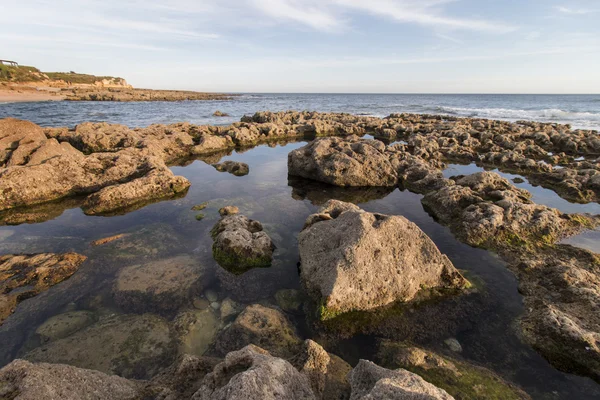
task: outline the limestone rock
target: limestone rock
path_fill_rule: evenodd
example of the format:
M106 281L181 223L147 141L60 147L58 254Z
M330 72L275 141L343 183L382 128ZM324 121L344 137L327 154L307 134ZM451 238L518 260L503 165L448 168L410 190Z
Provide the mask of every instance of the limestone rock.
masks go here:
M349 375L352 392L350 400L403 399L428 400L452 400L455 399L446 392L427 382L417 375L402 369L393 371L380 367L369 361L360 360L357 366L353 369Z
M212 165L216 170L220 172L227 172L236 176L243 176L248 175L249 171L249 166L245 163L233 161L224 161L224 162Z
M239 351L232 352L227 355L224 362L216 366L213 372L206 376L200 388L193 397L194 400L270 400L282 399L311 400L315 398L307 378L295 369L289 362L272 356L267 352L250 344Z
M351 204L332 200L325 204L317 214L308 218L306 227L298 237L301 262L301 277L309 293L321 306L321 319L328 319L338 314L354 310L368 310L399 301L406 302L414 299L421 289L438 288L459 289L469 284L456 269L445 255L441 254L431 239L414 224L403 217L368 213Z
M123 268L119 273L115 283L113 292L116 303L124 310L138 313L151 312L172 313L177 310L192 297L201 290L202 280L204 269L196 259L186 255L181 255L175 257L148 262Z
M56 315L48 319L37 328L36 333L40 338L43 343L49 342L67 337L74 333L91 325L95 322L95 316L90 311L72 311Z
M288 174L323 182L338 186L354 186L358 187L377 186L387 187L397 185L398 181L397 174L385 153L385 146L382 142L375 140L362 140L355 137L345 139L335 138L318 139L299 149L290 152L288 156Z
M286 358L296 354L300 348L301 342L293 326L282 312L275 309L262 306L262 305L255 304L249 306L236 318L234 322L219 335L215 344L216 350L222 354L237 350L250 344L253 344L265 349L275 356Z
M53 253L43 253L28 255L6 255L0 256L0 324L13 312L17 304L44 291L68 278L75 273L87 257L74 253L57 254Z
M179 336L180 346L180 353L198 356L202 356L213 342L220 327L220 323L212 310L208 308L203 310L186 311L179 314L175 320L175 326Z
M211 232L214 239L212 250L214 258L222 267L235 274L240 274L245 272L250 269L257 267L269 267L272 262L272 258L275 247L271 239L263 230L262 226L258 221L250 220L246 217L242 215L227 215L220 220L213 228Z

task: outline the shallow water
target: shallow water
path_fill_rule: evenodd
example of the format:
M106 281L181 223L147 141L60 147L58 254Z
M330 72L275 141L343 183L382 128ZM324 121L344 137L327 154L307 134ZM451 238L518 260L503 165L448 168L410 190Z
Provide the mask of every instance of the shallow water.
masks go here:
M408 339L449 354L442 341L455 337L463 347L462 357L490 368L523 387L536 399L591 399L600 397L600 386L588 379L562 373L554 369L539 355L519 340L516 334L516 320L522 312L522 303L515 278L496 256L486 251L469 247L457 241L447 229L434 221L424 210L420 202L421 196L407 191L378 189L340 189L309 181L287 178L287 154L305 143L292 143L282 146L270 147L265 145L243 152L236 152L223 158L249 163L251 173L243 178L218 172L211 165L199 160L172 170L189 179L193 186L184 198L154 204L126 215L110 217L87 217L77 208L67 209L54 220L36 224L0 228L0 249L2 253L76 250L90 258L70 279L31 299L24 301L0 328L0 360L3 364L39 346L32 338L37 327L50 317L68 311L87 310L96 315L119 315L123 313L113 302L112 290L116 276L124 267L181 254L191 255L205 267L205 290L215 290L219 302L228 297L244 305L258 302L275 304L274 295L279 289L301 288L297 267L298 255L296 238L307 216L316 210L318 205L331 198L355 202L368 211L402 215L416 223L478 288L474 293L418 308L396 322L401 329L373 326L369 335L360 335L326 346L350 362L373 357L373 343L376 338ZM210 230L218 218L217 208L230 204L238 206L242 214L260 221L277 246L273 267L253 270L238 276L225 272L212 260ZM124 240L97 247L90 246L91 241L120 233L130 233ZM320 335L302 323L304 315L294 317L305 337ZM210 205L202 212L207 216L198 222L192 206L208 201ZM94 349L90 349L88 357L94 357Z
M509 180L514 186L529 191L532 195L531 200L535 203L545 205L549 207L555 208L565 213L587 213L595 215L600 215L600 204L594 202L585 204L572 203L564 199L552 190L544 188L540 186L531 184L527 177L520 175L503 172L498 169L488 169L479 166L474 163L469 164L449 164L443 172L445 178L449 178L453 176L463 175L467 175L479 172L488 171L494 172ZM517 183L512 181L516 178L520 178L525 182Z
M70 126L87 121L102 121L122 124L132 127L146 126L155 123L169 123L187 121L197 124L227 124L238 121L244 115L266 110L276 111L295 110L317 110L323 112L342 112L383 117L393 113L419 113L506 120L511 121L523 120L572 124L573 128L600 130L600 95L508 95L412 94L245 94L230 101L140 102L125 103L103 102L45 102L0 104L0 118L12 117L30 120L44 126ZM227 113L231 116L222 118L211 116L217 109Z

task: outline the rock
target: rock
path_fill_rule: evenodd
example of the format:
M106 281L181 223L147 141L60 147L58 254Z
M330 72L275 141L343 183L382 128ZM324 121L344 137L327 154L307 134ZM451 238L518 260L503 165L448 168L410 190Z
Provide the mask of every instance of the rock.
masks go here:
M6 255L0 256L0 324L13 312L18 303L34 296L65 280L76 272L87 257L74 253L57 254L53 253L42 253L27 255Z
M213 113L213 116L218 117L228 117L229 115L229 114L222 112L218 110Z
M293 326L283 313L275 309L262 306L262 305L255 304L249 306L237 317L233 323L220 334L216 341L215 346L216 350L223 355L231 351L234 351L250 344L253 344L261 347L278 357L289 358L298 352L301 344L301 340L298 336Z
M220 327L220 323L211 309L206 309L199 311L186 311L178 315L175 320L175 326L179 334L180 346L180 353L198 356L202 356L213 342Z
M519 177L516 177L512 179L513 182L517 184L520 184L525 182L525 180Z
M195 298L193 301L193 306L197 309L201 310L206 309L210 306L210 303L205 299L199 298Z
M348 374L352 392L350 400L401 399L448 400L455 399L445 391L427 382L417 375L402 369L393 371L380 367L369 361L360 360L357 366Z
M113 295L116 302L121 308L129 312L143 313L148 312L157 312L167 314L175 312L197 293L201 290L204 269L196 259L186 255L182 255L171 258L148 262L123 268L117 276L113 291Z
M113 375L109 376L101 372L78 368L68 365L40 363L35 364L22 360L15 360L0 370L0 398L23 400L56 399L69 400L92 399L96 400L111 399L133 400L138 399L142 387L140 383L132 381Z
M332 354L327 353L319 344L311 340L306 340L301 351L290 360L290 361L295 368L307 377L315 394L318 399L348 399L350 395L350 387L347 377L348 373L352 370L351 366L340 358Z
M464 361L454 360L420 348L405 343L393 342L389 340L380 340L378 346L377 357L383 367L392 369L403 368L417 374L430 383L443 389L458 399L472 399L491 400L495 399L512 400L527 400L531 397L517 387L509 383L490 370Z
M216 302L218 299L219 298L217 293L214 290L210 289L205 291L204 295L209 302Z
M96 240L92 242L91 243L92 246L98 246L106 244L123 238L126 237L126 234L118 234L116 235Z
M209 357L200 357L184 354L177 359L170 367L161 372L153 378L149 385L152 392L159 392L156 398L168 400L185 399L189 399L200 387L205 376L213 370L222 360ZM160 388L157 391L156 387Z
M232 215L238 214L239 212L239 208L235 206L227 206L220 209L219 208L219 213L222 217Z
M406 302L413 300L422 289L459 289L467 287L469 283L454 267L448 258L441 254L433 242L413 223L401 216L391 216L366 212L351 204L332 200L325 204L318 213L308 218L306 228L298 235L301 264L301 278L309 293L320 306L319 314L322 320L332 318L339 314L354 310L369 310L398 301Z
M236 176L244 176L249 174L249 166L245 163L233 161L224 161L224 162L217 164L212 165L217 171L222 172L227 172Z
M220 308L220 312L221 320L224 321L228 320L231 317L235 316L239 313L240 307L240 305L234 301L229 298L227 298L221 303Z
M205 377L200 388L192 398L196 400L224 400L228 399L263 400L288 399L307 400L316 399L307 378L298 372L289 362L272 356L267 352L250 344L239 351L232 352L227 355L224 362L216 366L213 372Z
M297 313L302 311L301 310L303 302L303 298L302 294L299 290L291 289L281 289L275 294L275 298L279 307L283 310L287 312Z
M445 340L444 339L444 344L452 351L458 353L462 352L462 347L460 343L457 339L453 338L449 338Z
M376 186L388 187L397 185L398 181L397 174L385 153L385 146L382 142L375 140L363 140L356 138L341 139L337 138L318 139L299 149L290 152L288 156L288 173L293 176L297 176L339 186L355 186L359 187Z
M83 368L93 369L109 374L116 374L126 378L141 379L147 379L153 376L166 366L172 363L176 352L176 344L166 320L149 314L143 315L115 315L104 318L92 325L65 338L53 341L29 352L22 358L34 362L44 362L61 363Z
M86 311L72 311L56 315L48 319L37 328L36 333L40 338L42 343L46 343L52 341L64 338L93 324L96 319L93 313Z
M250 220L246 217L241 215L229 215L222 218L213 228L211 232L214 239L212 249L214 258L222 267L235 274L241 274L252 268L261 267L267 267L271 266L273 254L275 247L270 237L264 232L261 224L257 221Z
M195 211L199 211L203 210L207 207L209 203L207 202L203 202L205 203L198 204L192 207L192 210Z

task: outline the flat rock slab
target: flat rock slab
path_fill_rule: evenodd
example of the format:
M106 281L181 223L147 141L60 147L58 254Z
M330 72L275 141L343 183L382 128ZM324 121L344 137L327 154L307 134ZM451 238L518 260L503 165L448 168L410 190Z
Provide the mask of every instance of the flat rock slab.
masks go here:
M298 235L301 264L301 278L311 296L319 303L321 319L327 319L348 311L373 309L398 301L407 302L414 299L420 290L436 288L458 289L466 287L468 283L446 256L441 253L430 238L413 223L403 217L369 213L352 204L333 200L328 202L315 214L308 218L305 229Z

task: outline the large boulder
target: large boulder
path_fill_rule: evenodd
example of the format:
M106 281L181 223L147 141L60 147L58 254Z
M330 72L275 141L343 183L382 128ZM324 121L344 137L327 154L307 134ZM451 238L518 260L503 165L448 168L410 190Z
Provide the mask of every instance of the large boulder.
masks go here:
M350 400L374 400L381 399L400 400L404 399L408 400L412 399L417 400L451 400L455 399L443 390L427 382L417 375L405 370L401 369L394 371L380 367L373 363L365 360L360 360L357 366L353 369L349 375L349 379L352 391Z
M224 362L216 366L213 372L205 377L201 387L191 399L198 400L270 400L281 399L308 400L316 399L307 378L298 371L288 362L282 359L271 356L268 352L252 345L250 345L240 350L227 354Z
M385 152L386 147L382 142L375 140L362 140L356 137L342 138L328 138L318 139L297 150L290 152L288 156L288 173L293 176L297 176L339 186L367 187L371 186L392 187L397 185L398 181L397 173L390 162Z
M74 253L57 254L53 253L43 253L28 255L6 255L0 256L0 324L13 312L17 304L44 291L68 278L76 272L87 257Z
M83 399L94 400L108 400L117 399L121 400L138 399L141 387L140 383L116 376L110 376L98 371L82 369L67 365L39 363L35 364L22 360L15 360L0 370L0 398L4 399L27 400L38 400L42 399L55 400L79 400Z
M413 223L401 216L392 216L365 212L353 204L330 200L317 213L309 217L305 229L298 235L301 264L301 278L311 296L320 304L320 319L327 319L348 311L372 309L398 301L407 302L414 299L423 288L459 289L468 286L468 282L453 265L447 257L441 253L430 238Z
M146 262L142 264L125 267L119 273L113 289L113 293L117 304L126 311L135 313L154 312L169 314L175 312L195 294L201 290L204 268L197 260L187 255L182 255L160 260Z
M283 313L276 309L263 306L258 304L254 304L247 307L235 320L228 328L221 332L216 341L215 346L217 351L221 354L225 354L239 349L250 344L253 344L265 349L275 356L287 358L296 354L300 349L302 342L297 333L294 327Z
M242 215L237 214L235 215L225 215L213 228L211 232L214 239L212 250L214 258L222 267L235 274L240 274L245 272L250 269L258 267L267 267L271 266L273 254L275 247L270 237L264 232L261 224L257 221L251 220Z

